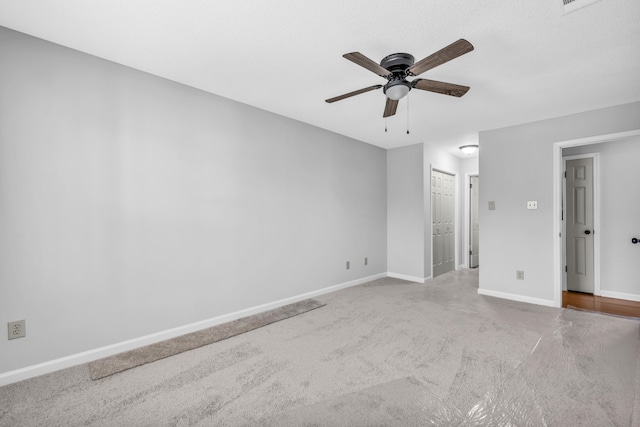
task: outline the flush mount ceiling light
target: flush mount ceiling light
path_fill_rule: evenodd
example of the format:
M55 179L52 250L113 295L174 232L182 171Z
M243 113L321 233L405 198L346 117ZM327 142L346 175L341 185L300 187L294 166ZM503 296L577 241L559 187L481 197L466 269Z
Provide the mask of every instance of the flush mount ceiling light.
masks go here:
M470 145L465 145L458 148L463 152L463 153L469 155L474 153L478 150L479 146L478 144L468 144Z
M389 99L397 101L407 95L411 88L411 84L405 80L401 79L394 79L384 86L383 90Z

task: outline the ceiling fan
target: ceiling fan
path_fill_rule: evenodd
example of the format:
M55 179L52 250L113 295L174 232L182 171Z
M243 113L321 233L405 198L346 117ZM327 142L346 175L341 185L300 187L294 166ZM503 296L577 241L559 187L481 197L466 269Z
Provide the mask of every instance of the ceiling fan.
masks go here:
M398 101L405 96L413 88L457 97L461 97L468 91L470 87L426 79L416 79L408 82L407 77L416 76L469 52L475 48L466 39L461 39L415 63L412 55L405 53L394 53L383 58L379 65L359 52L346 53L343 57L387 79L388 83L384 85L374 85L325 100L328 104L357 95L382 88L387 98L383 117L393 116L396 112Z

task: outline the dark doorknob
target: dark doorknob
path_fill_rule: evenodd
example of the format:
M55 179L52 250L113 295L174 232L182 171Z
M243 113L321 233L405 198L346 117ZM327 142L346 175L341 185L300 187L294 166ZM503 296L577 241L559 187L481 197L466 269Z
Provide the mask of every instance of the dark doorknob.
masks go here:
M585 230L585 232L584 233L588 235L592 233L591 232L590 230Z
M637 244L640 240L639 239L634 237L635 238L631 238L633 239L631 240L633 244Z

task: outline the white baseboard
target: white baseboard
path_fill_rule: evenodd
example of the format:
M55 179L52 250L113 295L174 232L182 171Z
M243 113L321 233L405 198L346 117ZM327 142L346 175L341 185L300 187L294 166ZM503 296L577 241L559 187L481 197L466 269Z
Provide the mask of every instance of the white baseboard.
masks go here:
M240 318L256 314L331 292L365 283L381 278L387 277L387 273L378 274L331 286L318 290L309 292L292 297L261 305L183 326L167 330L118 343L83 352L0 374L0 386L2 386L93 361L127 351L211 327Z
M621 293L622 292L609 291L601 290L600 292L600 296L618 299L634 301L640 302L640 295L635 294Z
M547 306L551 307L555 307L555 304L553 300L548 300L530 297L521 295L502 292L483 289L479 288L478 290L478 294L522 302L539 305Z
M396 273L391 272L387 272L387 276L393 278L395 278L405 280L419 283L423 283L430 278L423 278Z

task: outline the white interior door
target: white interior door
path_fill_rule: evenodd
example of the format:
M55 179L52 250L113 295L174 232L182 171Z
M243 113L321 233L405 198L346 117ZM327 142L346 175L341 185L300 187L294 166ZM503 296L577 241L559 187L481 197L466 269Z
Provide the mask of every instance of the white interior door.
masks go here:
M470 252L469 267L474 268L479 266L479 176L471 176L470 179Z
M566 179L565 183L566 191L566 258L567 290L594 294L594 210L593 187L593 158L583 158L579 159L566 160Z
M432 173L432 231L433 277L455 269L455 185L455 176L434 170Z

